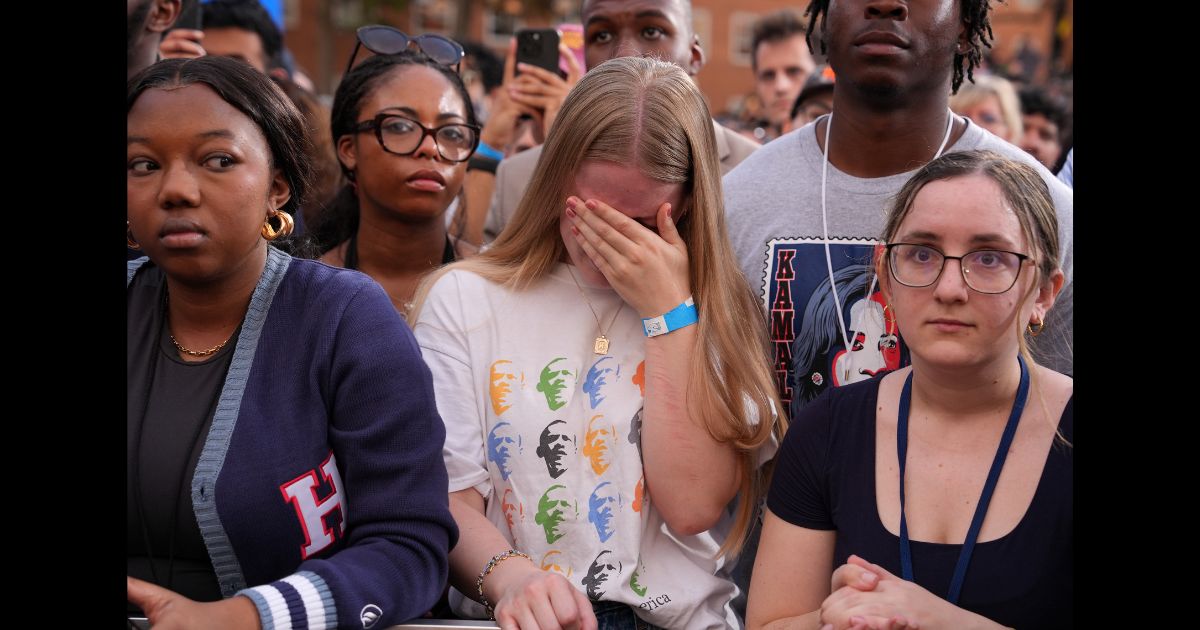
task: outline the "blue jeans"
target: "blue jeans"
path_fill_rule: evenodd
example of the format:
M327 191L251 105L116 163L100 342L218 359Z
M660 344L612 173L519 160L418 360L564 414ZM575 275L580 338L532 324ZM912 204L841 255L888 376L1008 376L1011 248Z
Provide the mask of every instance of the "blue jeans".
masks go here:
M592 604L598 623L598 630L664 630L659 627L644 621L635 614L633 607L623 603L610 601L599 601Z

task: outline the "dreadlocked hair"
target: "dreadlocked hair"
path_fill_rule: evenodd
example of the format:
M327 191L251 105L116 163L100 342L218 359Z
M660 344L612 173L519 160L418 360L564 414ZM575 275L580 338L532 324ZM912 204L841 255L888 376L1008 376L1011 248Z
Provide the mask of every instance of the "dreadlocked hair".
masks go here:
M960 0L960 15L966 27L966 32L968 48L966 54L956 52L953 65L952 94L956 93L965 77L973 82L973 69L979 66L983 58L983 47L990 47L994 38L989 16L992 1L1002 2L1005 0ZM829 0L811 0L803 16L810 17L811 26L805 36L810 51L815 52L812 40L813 33L820 28L822 36L819 41L822 56L827 52L824 37L824 17L828 14Z

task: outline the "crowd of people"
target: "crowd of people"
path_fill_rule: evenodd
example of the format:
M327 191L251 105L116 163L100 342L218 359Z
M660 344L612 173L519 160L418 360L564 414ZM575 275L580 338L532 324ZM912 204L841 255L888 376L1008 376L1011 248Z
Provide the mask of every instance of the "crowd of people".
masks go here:
M439 34L408 34L387 25L362 26L330 108L319 103L258 0L129 0L127 109L127 596L129 617L177 628L381 628L420 618L491 619L504 629L591 629L1063 627L1073 625L1072 152L1060 150L1067 121L1051 100L979 70L991 40L991 0L811 0L804 14L769 15L754 31L754 75L768 115L761 145L715 119L694 80L706 59L686 0L582 0L583 63L562 45L559 73L497 57ZM171 28L186 9L202 12L202 29Z

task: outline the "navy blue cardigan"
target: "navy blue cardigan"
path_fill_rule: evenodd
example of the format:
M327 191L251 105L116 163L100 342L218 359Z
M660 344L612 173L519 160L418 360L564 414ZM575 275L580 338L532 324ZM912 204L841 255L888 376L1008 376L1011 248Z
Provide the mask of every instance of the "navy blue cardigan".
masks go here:
M253 293L211 427L191 483L193 509L224 596L245 595L256 603L264 628L381 628L417 617L435 604L448 576L448 554L459 534L448 508L448 480L441 454L446 432L435 405L431 375L412 334L380 286L363 274L292 257L272 247L262 276ZM129 285L138 271L148 259L129 261ZM127 317L150 317L150 313L129 313Z

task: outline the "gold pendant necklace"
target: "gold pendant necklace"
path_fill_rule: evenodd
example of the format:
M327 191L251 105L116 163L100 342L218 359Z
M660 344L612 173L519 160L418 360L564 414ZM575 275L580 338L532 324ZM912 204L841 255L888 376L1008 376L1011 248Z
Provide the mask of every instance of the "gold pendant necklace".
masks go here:
M575 283L586 304L593 315L600 333L595 339L593 350L596 355L604 355L608 354L610 342L606 335L606 330L610 329L624 306L623 300L621 301L608 326L607 329L602 327L600 318L599 318L578 281L575 277L570 265L568 264L568 272Z

